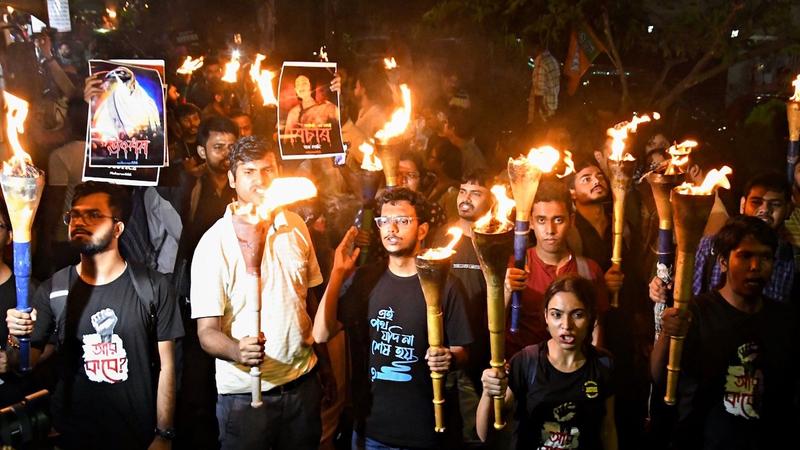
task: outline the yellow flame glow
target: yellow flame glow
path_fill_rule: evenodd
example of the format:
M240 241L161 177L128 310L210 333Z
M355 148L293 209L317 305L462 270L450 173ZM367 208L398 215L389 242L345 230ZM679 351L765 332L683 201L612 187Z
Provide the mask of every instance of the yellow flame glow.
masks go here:
M116 19L117 15L117 14L115 10L110 8L106 8L106 12L109 18L114 19Z
M203 66L204 62L204 57L202 56L194 60L191 56L187 56L183 63L177 70L177 74L184 75L191 75L195 71L199 69Z
M397 68L398 66L396 61L394 57L389 57L391 58L384 58L384 66L386 70L392 70Z
M329 61L326 49L324 45L320 47L319 51L319 55L320 61L327 62Z
M446 233L452 237L451 241L445 247L431 248L427 249L420 257L426 259L432 259L434 260L445 259L451 256L454 252L454 248L460 240L463 234L462 228L457 227L450 227Z
M262 105L278 105L278 100L273 90L272 81L275 75L270 71L265 69L261 70L261 64L266 58L266 56L258 53L255 60L252 64L249 73L252 80L257 86L262 98Z
M380 160L377 156L374 148L370 143L364 142L359 146L359 150L363 153L363 157L362 161L361 168L368 171L380 171L384 169Z
M728 175L732 174L732 170L729 166L724 166L720 169L711 169L700 186L696 186L690 183L686 182L675 188L675 191L681 194L688 195L712 195L716 188L730 189L730 183L727 177Z
M241 66L239 59L240 59L240 53L238 50L234 50L231 55L230 61L225 64L224 74L221 80L228 83L233 83L237 82L238 78L238 72Z
M281 207L304 200L312 198L317 195L317 188L309 179L302 177L286 177L284 178L277 178L273 180L268 188L260 192L261 201L255 204L251 203L242 203L238 202L234 205L233 212L234 214L246 217L249 222L254 224L270 217L272 213Z
M685 166L688 162L690 154L698 144L695 140L686 140L678 144L676 144L668 148L667 151L671 157L669 164L665 172L666 175L671 175L683 172Z
M629 133L636 132L639 124L648 122L660 119L660 113L654 113L652 118L648 115L638 116L634 116L631 121L622 122L607 130L608 136L612 138L612 151L608 159L616 161L631 161L636 159L629 153L623 154L625 147L625 142Z
M792 81L792 84L794 88L794 92L793 96L789 99L790 101L799 102L800 102L800 74L798 75L797 75L796 79Z
M551 172L560 159L560 152L556 149L549 145L536 148L532 148L527 155L527 159L529 163L540 171L546 173Z
M24 133L24 124L28 114L29 106L28 102L5 91L3 93L7 111L6 116L6 128L9 144L13 152L13 154L9 160L3 163L3 174L20 176L27 173L27 166L31 166L31 157L23 148L19 139L19 135Z
M506 187L501 184L493 186L490 190L494 197L495 203L492 209L485 215L475 222L474 227L480 231L485 229L494 221L504 225L513 226L513 224L507 219L515 206L515 200L507 195ZM500 231L506 231L504 229Z
M563 173L555 175L559 178L563 178L575 172L574 162L573 161L571 152L567 150L564 151L563 161L565 165L565 169Z
M383 128L376 133L375 137L383 143L387 143L391 139L403 134L407 128L411 120L411 94L410 90L406 84L401 84L400 87L403 102L403 106L395 110L392 115L389 122L386 123Z

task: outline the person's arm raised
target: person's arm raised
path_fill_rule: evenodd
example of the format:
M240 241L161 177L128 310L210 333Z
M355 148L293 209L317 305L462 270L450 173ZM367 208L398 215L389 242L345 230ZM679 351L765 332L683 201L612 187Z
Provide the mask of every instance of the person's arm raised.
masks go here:
M356 227L351 227L335 250L333 266L328 284L321 300L315 316L312 334L316 343L325 343L339 332L342 327L338 320L338 304L340 292L343 284L355 271L360 249L354 246L354 241L358 231Z

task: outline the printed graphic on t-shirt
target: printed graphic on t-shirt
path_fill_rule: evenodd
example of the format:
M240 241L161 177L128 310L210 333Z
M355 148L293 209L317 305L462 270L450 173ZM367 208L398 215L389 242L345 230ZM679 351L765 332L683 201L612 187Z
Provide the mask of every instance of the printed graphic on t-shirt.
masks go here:
M112 332L119 319L116 314L111 308L106 308L92 315L90 319L96 333L83 336L83 353L85 373L90 380L95 382L118 383L128 380L128 361L127 354L120 337Z
M370 319L370 326L380 333L379 340L373 339L370 347L373 355L379 354L385 357L394 358L390 366L370 367L371 381L380 380L399 382L407 382L412 379L411 366L420 359L415 353L414 344L415 335L411 334L402 334L403 328L397 325L392 325L394 318L394 310L390 307L379 311L377 317Z
M542 446L537 450L570 449L577 449L579 446L579 439L580 433L578 428L567 424L574 419L576 414L576 405L570 401L559 405L553 409L553 416L556 422L544 422L542 432Z
M732 415L748 419L759 419L760 394L763 390L763 375L760 369L755 368L755 363L759 355L759 347L754 343L750 342L742 345L737 350L737 356L739 364L729 366L726 375L725 392L723 401L726 411Z

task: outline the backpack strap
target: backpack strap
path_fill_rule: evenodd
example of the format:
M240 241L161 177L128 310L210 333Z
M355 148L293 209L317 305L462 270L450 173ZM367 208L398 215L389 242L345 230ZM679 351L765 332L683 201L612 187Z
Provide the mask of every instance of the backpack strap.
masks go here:
M74 266L68 266L59 270L52 276L51 283L51 291L49 295L51 309L55 324L54 334L58 336L58 345L63 341L64 335L65 313L66 301L69 294L69 290L72 285L72 270Z
M156 373L160 368L160 361L158 349L157 328L157 317L156 290L153 281L154 272L146 266L137 262L130 261L128 262L131 272L131 278L134 289L142 305L146 308L147 314L147 333L150 352L149 356L151 368Z
M538 369L539 358L540 348L538 344L534 344L525 348L523 351L526 352L526 356L530 361L528 377L528 387L533 386L536 380L536 376Z

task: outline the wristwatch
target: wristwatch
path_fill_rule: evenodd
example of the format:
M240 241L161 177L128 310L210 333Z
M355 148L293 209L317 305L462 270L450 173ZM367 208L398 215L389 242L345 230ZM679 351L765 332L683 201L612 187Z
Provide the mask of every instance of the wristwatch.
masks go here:
M176 437L176 433L174 429L170 428L163 430L156 427L155 430L155 434L160 437L166 440L171 441Z

